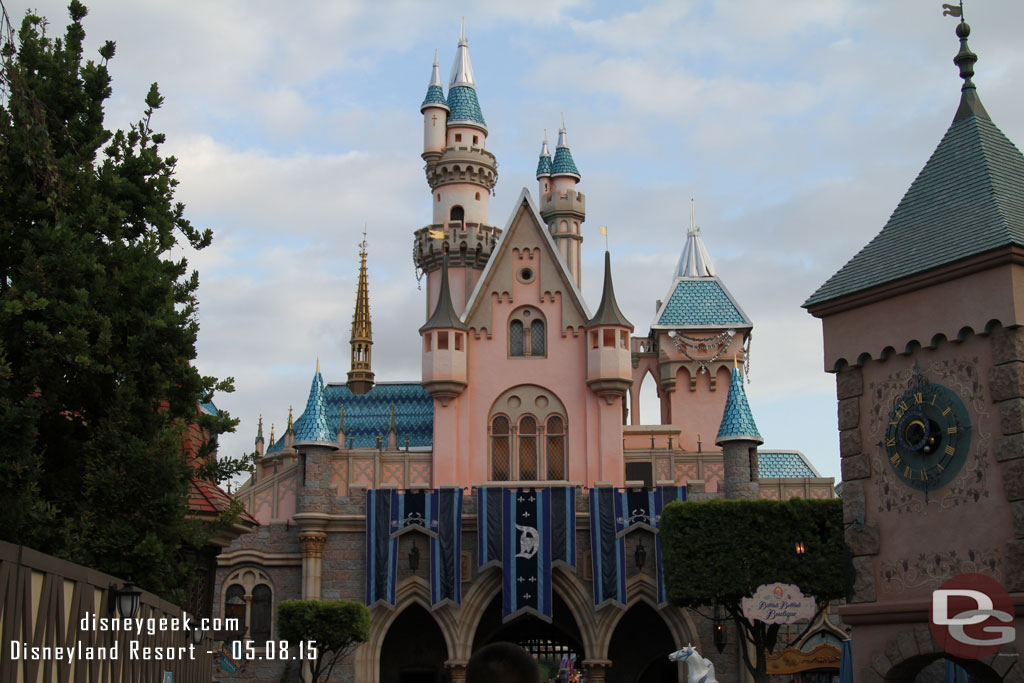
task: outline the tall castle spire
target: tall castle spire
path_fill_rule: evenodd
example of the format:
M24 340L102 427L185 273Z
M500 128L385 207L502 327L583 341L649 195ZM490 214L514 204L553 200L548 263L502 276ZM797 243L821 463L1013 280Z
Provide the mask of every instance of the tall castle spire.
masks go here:
M695 225L694 206L694 200L691 198L690 217L690 226L687 232L687 238L675 271L674 277L712 277L716 275L714 265L701 237L701 229Z
M553 161L546 159L547 148L546 135L537 172L540 191L540 213L553 237L561 255L577 286L581 287L581 244L583 240L581 225L585 219L585 195L576 191L576 186L581 177L573 159L567 140L567 134L563 116Z
M348 387L355 394L366 394L374 385L374 374L371 369L372 328L371 324L366 263L367 253L366 233L364 229L363 240L360 244L360 267L356 299L351 335L351 369L348 374Z
M478 99L475 75L470 58L465 25L463 21L446 98L443 92L436 57L427 95L421 106L424 130L424 147L422 155L427 182L431 192L432 221L415 232L413 258L417 271L427 276L426 319L430 318L438 300L442 254L446 249L449 254L451 297L457 315L461 313L495 246L500 230L490 224L489 202L497 180L497 163L494 155L486 149L488 131Z

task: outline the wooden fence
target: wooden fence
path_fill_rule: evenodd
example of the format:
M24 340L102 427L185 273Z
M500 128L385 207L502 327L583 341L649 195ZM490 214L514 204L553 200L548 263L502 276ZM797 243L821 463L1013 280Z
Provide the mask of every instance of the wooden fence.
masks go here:
M155 628L155 633L95 630L81 627L87 613L103 618L110 618L111 583L122 586L123 580L21 546L0 542L0 647L0 680L4 683L164 683L166 672L171 672L173 683L210 683L212 676L214 641L207 637L190 652L187 648L192 641L186 631ZM138 619L156 619L182 617L182 609L143 591ZM142 648L155 648L185 655L182 659L158 660L153 650L147 652ZM59 658L54 654L58 648L77 648L70 658L63 649ZM110 656L116 643L116 657ZM94 658L87 659L90 647Z

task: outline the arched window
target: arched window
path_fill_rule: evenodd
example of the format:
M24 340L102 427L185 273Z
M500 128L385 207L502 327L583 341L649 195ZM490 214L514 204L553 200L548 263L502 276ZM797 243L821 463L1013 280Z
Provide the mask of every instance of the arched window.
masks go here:
M524 356L524 326L522 320L512 320L509 327L509 354L512 356Z
M536 419L531 415L526 415L521 418L519 425L519 480L538 480L537 424Z
M545 453L547 476L548 480L567 480L564 443L565 443L564 422L560 416L552 416L547 419Z
M544 321L537 319L532 322L530 329L531 346L530 355L537 356L545 356L545 328Z
M244 628L246 621L246 612L247 604L245 600L245 589L242 585L236 584L232 584L226 591L225 596L224 617L227 619L237 619L239 624Z
M521 357L525 356L538 357L546 357L546 328L543 314L537 309L529 307L524 307L513 312L509 320L509 357ZM531 272L531 282L534 277Z
M496 416L492 422L491 451L491 478L495 481L506 481L510 479L510 440L509 419L503 416Z
M271 589L265 584L259 584L252 590L252 610L250 634L250 638L257 643L263 643L271 639L271 620L272 602Z
M464 216L465 216L463 207L456 205L451 208L450 215L450 221L457 221L461 222L464 221Z

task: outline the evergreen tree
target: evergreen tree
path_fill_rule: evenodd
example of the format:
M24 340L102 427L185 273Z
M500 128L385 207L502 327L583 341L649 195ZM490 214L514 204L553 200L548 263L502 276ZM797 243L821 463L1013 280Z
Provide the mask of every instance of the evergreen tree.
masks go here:
M154 83L146 95L143 117L126 131L105 129L103 106L112 91L107 65L116 49L108 40L99 51L100 61L83 60L85 6L71 0L70 22L62 39L49 37L45 19L28 12L15 39L9 23L0 40L0 475L0 537L120 576L132 575L140 586L178 600L190 580L188 567L176 559L183 542L202 546L204 530L186 517L188 486L195 469L182 448L190 426L198 423L210 438L206 451L215 447L217 434L234 427L229 415L199 415L197 400L211 401L215 389L230 389L230 383L202 377L190 362L196 357L198 274L170 254L179 239L199 250L211 244L211 230L197 231L184 216L184 206L174 201L176 159L160 155L165 136L152 130L151 117L164 101Z

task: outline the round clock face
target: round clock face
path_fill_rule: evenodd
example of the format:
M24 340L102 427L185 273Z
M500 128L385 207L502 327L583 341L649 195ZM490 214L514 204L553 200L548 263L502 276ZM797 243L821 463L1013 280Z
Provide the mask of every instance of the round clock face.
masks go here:
M904 483L919 490L933 490L949 484L961 469L969 453L971 428L968 413L962 401L953 391L939 384L923 383L915 386L896 399L889 420L884 444L891 467Z

